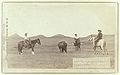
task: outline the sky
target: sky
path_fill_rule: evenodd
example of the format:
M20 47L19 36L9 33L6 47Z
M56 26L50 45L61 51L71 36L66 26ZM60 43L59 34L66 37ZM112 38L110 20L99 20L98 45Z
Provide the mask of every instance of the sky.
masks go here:
M77 36L83 37L91 34L95 34L99 33L97 31L98 29L102 30L102 33L105 34L114 34L116 33L117 19L117 13L116 8L117 10L117 4L113 3L4 3L3 6L3 23L6 24L6 22L5 18L8 18L8 34L9 36L15 33L16 33L21 36L24 36L25 33L28 33L28 36L42 35L49 36L53 36L57 34L62 34L68 36L74 36L75 33L79 35Z

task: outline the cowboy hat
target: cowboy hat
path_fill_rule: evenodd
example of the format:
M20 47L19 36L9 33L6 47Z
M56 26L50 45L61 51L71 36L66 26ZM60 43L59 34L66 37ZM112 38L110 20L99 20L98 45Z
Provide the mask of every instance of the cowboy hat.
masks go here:
M97 31L101 32L103 31L99 30Z

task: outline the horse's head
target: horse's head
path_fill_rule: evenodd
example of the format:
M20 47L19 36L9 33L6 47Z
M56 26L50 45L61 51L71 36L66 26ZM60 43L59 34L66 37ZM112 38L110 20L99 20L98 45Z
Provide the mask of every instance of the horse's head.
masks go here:
M40 46L41 44L40 39L38 37L37 42Z
M93 36L91 35L90 34L89 41L92 41L93 40Z

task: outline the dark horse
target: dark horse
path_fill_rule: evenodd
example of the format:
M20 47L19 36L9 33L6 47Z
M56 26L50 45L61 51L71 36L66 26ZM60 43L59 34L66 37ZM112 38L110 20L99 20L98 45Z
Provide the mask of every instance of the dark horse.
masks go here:
M41 44L39 37L38 39L33 40L32 39L30 44L27 44L23 41L18 42L18 50L19 54L22 54L22 49L24 48L28 48L28 49L32 48L32 54L34 54L34 47L37 42L40 46Z
M74 45L76 49L77 47L77 51L79 47L80 49L81 44L80 39L75 39Z
M58 47L61 53L63 53L64 50L67 54L67 43L64 41L62 41L58 43Z

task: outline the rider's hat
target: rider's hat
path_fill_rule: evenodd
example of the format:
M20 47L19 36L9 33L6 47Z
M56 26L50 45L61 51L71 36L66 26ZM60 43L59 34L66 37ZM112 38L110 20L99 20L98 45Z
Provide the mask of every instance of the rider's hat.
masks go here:
M91 34L90 36L92 37L94 35Z
M27 36L27 33L25 33L25 36Z
M75 35L77 35L76 33Z
M98 30L98 32L103 32L100 30Z

